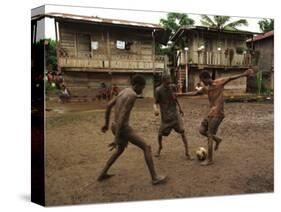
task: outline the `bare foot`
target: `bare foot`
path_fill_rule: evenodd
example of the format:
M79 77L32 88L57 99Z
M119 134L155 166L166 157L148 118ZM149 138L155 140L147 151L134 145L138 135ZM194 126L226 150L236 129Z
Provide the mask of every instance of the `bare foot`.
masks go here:
M113 174L103 174L105 175L100 175L97 180L100 181L102 181L110 178L114 176Z
M159 176L157 177L155 178L157 179L152 180L152 184L155 185L163 184L166 183L168 178L166 177L168 176Z
M217 151L222 140L223 139L219 139L221 140L215 141L215 145L214 150Z
M154 156L158 158L160 157L160 153L159 152L154 155Z
M189 154L186 154L186 159L189 160L194 160L194 157Z
M213 161L206 160L202 162L199 164L202 166L207 166L213 164Z

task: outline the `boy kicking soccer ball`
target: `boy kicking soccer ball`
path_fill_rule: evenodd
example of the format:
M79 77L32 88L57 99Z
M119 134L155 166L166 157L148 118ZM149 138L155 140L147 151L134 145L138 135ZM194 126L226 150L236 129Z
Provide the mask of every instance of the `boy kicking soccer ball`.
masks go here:
M202 165L209 165L213 163L213 141L216 143L214 149L217 151L222 140L222 139L216 136L217 131L221 123L225 116L224 113L224 95L223 97L224 86L228 83L239 78L243 77L254 76L255 72L251 69L247 69L243 74L237 75L225 78L220 78L213 81L208 71L202 71L199 76L201 81L208 87L204 90L207 91L209 101L210 105L210 110L206 118L204 118L201 124L199 132L208 138L208 150L207 159L200 164Z

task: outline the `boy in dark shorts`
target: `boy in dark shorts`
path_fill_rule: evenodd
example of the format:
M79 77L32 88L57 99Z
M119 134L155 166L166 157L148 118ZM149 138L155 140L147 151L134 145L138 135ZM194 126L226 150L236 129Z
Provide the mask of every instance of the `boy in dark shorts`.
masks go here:
M155 170L151 152L150 146L146 144L142 138L137 135L129 124L129 117L132 109L137 98L137 96L141 94L145 86L145 80L143 76L139 75L135 75L132 80L132 87L127 88L121 91L118 96L111 100L108 104L105 115L105 125L100 129L105 133L109 128L109 124L111 109L115 107L114 121L111 128L113 133L115 136L114 142L108 145L111 149L116 149L113 154L107 162L99 177L98 176L98 181L101 181L111 177L112 175L107 174L108 170L123 152L127 146L129 142L137 146L143 151L146 163L148 167L152 180L153 185L164 183L166 181L166 177L157 175Z
M209 165L213 163L213 141L215 141L215 145L214 150L217 151L222 140L222 139L216 136L217 131L221 123L224 118L224 95L223 97L224 86L228 83L239 78L244 77L252 76L256 73L252 69L248 69L242 74L224 78L220 78L213 81L208 71L202 71L199 76L201 81L203 82L205 86L208 86L207 89L205 87L205 91L207 91L210 105L210 110L207 117L203 119L200 128L199 132L208 138L208 152L207 159L200 164L203 165Z
M158 142L159 146L158 151L155 156L159 158L162 148L163 148L162 143L162 136L168 136L174 128L177 133L181 134L181 135L185 150L185 154L188 159L193 160L189 153L188 144L186 136L183 122L182 117L184 114L179 103L177 99L176 93L176 89L171 85L171 79L169 75L164 75L162 78L162 84L156 88L155 96L154 113L157 117L159 114L158 104L160 106L161 116L161 123L160 128L158 134Z

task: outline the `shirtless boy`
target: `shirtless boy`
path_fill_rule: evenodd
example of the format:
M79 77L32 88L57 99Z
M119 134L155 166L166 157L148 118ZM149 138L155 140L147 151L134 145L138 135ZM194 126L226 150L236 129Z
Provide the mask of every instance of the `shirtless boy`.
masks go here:
M129 142L137 146L143 151L146 163L148 167L151 177L153 185L160 184L166 182L166 176L160 176L156 173L152 157L151 150L150 146L146 144L142 138L135 133L133 129L129 124L129 117L132 109L137 98L137 96L141 94L145 86L145 80L143 76L139 75L135 75L132 79L132 86L123 90L113 99L109 102L106 109L105 118L105 125L100 129L105 133L109 129L109 125L110 115L112 108L115 107L114 116L114 121L111 127L112 131L115 136L114 141L108 146L112 148L110 150L115 149L115 151L111 157L110 157L100 175L97 181L102 181L114 175L107 174L108 170L123 152L127 146Z
M185 155L188 159L192 159L189 153L188 144L183 123L182 117L184 114L178 101L176 96L175 89L171 85L171 79L169 75L164 75L162 78L162 84L156 88L155 99L154 109L154 113L157 117L159 115L159 111L158 107L160 106L161 116L161 123L160 128L158 134L158 142L159 146L158 151L155 156L159 158L162 148L163 148L162 143L162 136L168 136L174 128L174 130L181 135L185 150Z
M232 77L221 78L213 80L212 79L208 71L202 71L199 76L201 80L207 88L208 97L210 105L210 110L206 118L205 117L201 123L199 132L208 138L208 154L206 160L201 163L201 165L209 165L213 163L213 140L215 143L214 151L218 150L220 144L222 139L216 136L217 131L221 123L224 118L224 95L223 97L224 86L228 83L232 81L242 77L252 76L256 73L251 69L247 69L243 74L231 76Z

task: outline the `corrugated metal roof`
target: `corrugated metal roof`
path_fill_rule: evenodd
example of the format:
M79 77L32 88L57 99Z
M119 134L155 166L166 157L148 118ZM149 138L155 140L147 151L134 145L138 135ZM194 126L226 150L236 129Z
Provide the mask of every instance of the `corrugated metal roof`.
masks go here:
M195 31L199 31L214 32L230 34L245 35L249 35L257 34L256 32L244 31L239 30L235 31L231 30L220 30L215 28L200 26L192 26L190 27L182 27L178 29L175 33L170 39L172 41L176 41L184 32Z
M247 42L250 42L255 41L253 42L260 40L262 40L269 37L274 36L274 31L273 30L268 32L267 32L263 34L255 36L253 39L252 41L252 39L248 39Z
M139 22L126 20L113 19L97 17L98 16L85 16L72 14L60 13L48 13L44 14L40 14L32 17L32 20L38 20L46 17L66 20L82 21L96 23L100 23L117 25L121 25L135 27L139 27L155 29L163 29L160 25L156 24Z

